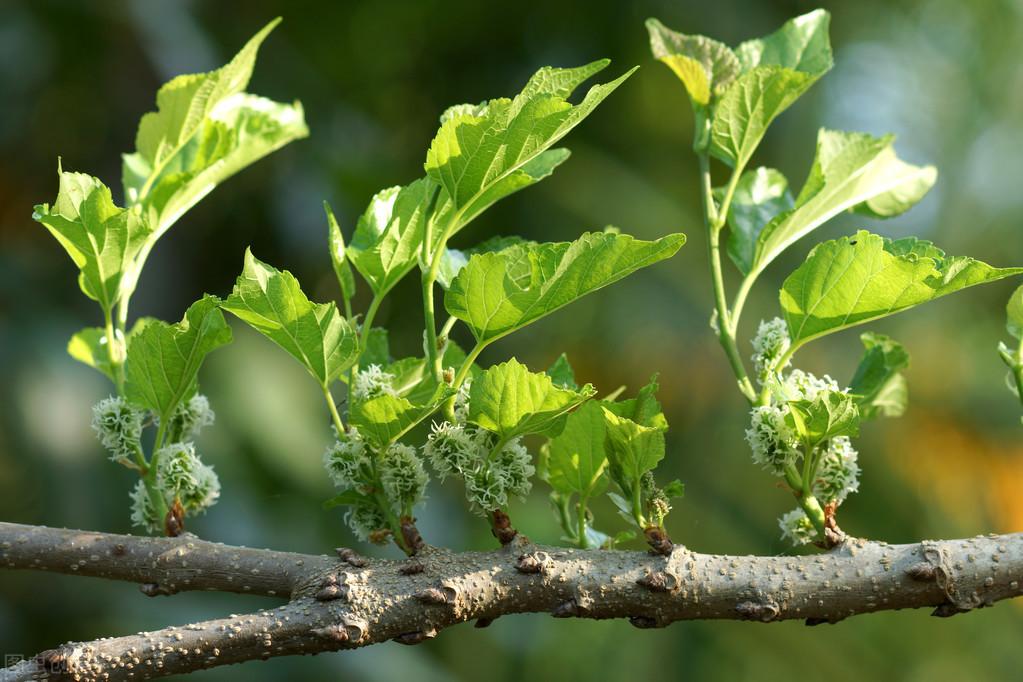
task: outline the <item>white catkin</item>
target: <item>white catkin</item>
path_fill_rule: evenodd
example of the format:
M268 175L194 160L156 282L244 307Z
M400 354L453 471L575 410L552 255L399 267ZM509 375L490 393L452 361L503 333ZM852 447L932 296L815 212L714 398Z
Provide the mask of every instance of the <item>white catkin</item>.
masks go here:
M355 378L352 394L357 401L364 401L382 395L397 395L393 386L394 375L383 371L378 364L370 364L369 366L358 372Z
M392 443L382 455L378 462L379 473L386 497L395 508L395 512L401 513L402 508L410 508L422 499L429 479L415 448L402 443Z
M831 439L827 450L822 454L813 486L813 493L822 503L833 502L839 505L843 503L849 494L858 491L860 469L858 465L858 452L853 448L849 438L844 436Z
M804 545L813 542L816 536L816 532L811 521L800 508L796 508L780 517L778 521L779 526L782 532L781 538L787 541L794 546Z
M774 365L783 354L789 350L791 343L786 323L780 318L776 317L769 320L760 322L757 332L753 341L754 353L752 357L756 376L761 385L767 383L771 371L781 372L790 365L791 361L786 362L785 367L774 367Z
M108 452L112 461L123 463L130 462L141 449L140 442L145 412L135 407L120 397L109 397L94 405L93 410L92 427L101 443Z
M785 421L788 408L771 405L754 407L751 411L750 427L745 431L746 439L751 449L753 461L778 476L782 476L787 465L793 463L797 455L795 435Z

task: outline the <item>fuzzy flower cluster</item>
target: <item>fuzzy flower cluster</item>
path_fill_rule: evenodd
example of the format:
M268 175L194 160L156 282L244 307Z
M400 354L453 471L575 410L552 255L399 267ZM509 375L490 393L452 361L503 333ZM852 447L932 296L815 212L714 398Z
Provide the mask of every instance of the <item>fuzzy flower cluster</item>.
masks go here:
M781 319L777 317L770 320L761 321L753 341L754 352L752 359L757 379L761 385L767 383L772 370L780 372L786 368L790 363L786 363L785 367L774 367L775 363L789 350L791 343L786 323Z
M813 486L813 493L823 503L833 502L840 506L850 494L858 491L860 469L858 465L858 452L853 448L849 438L844 436L831 439L827 450L822 454Z
M847 392L849 389L842 389L836 381L827 375L819 378L811 373L796 369L786 376L782 383L782 390L787 400L815 400L820 393L825 391L840 392Z
M155 486L167 507L172 506L175 500L179 501L187 514L203 512L218 501L220 493L220 482L213 468L203 463L197 454L192 442L175 442L162 448L156 453L157 469ZM161 530L164 521L157 512L157 506L151 498L143 480L139 480L131 494L131 518L133 525L142 527L151 532Z
M395 395L393 384L395 376L385 371L377 364L370 364L369 366L358 372L355 378L352 395L356 400L362 401L383 395Z
M374 464L385 495L395 516L400 516L423 498L428 481L428 477L415 448L401 443L394 443L381 453L374 453L356 429L352 428L348 432L340 434L324 455L324 464L333 482L342 491L353 490L367 496L372 493ZM363 503L350 505L344 519L356 536L363 541L384 541L387 537L377 532L388 527L385 513L373 498L369 498Z
M494 434L472 424L446 422L434 424L432 432L424 446L424 453L442 479L447 476L457 474L465 480L466 496L475 512L481 515L507 506L509 496L525 497L531 489L531 478L535 471L530 454L517 438L511 439L496 452L497 438Z
M816 532L811 521L800 508L796 508L780 517L778 521L782 533L781 538L788 541L794 546L804 545L813 542L816 537Z
M784 475L785 467L794 462L798 454L798 443L795 434L789 426L786 420L789 408L773 405L752 407L750 427L746 431L746 439L751 449L753 461L778 476Z
M130 404L122 397L109 397L94 405L93 410L92 427L104 448L107 450L112 461L129 465L137 453L141 452L140 440L146 413Z
M201 394L196 394L177 408L171 424L172 429L171 433L177 434L178 439L182 441L190 441L196 439L203 427L212 425L215 420L215 415L206 396Z

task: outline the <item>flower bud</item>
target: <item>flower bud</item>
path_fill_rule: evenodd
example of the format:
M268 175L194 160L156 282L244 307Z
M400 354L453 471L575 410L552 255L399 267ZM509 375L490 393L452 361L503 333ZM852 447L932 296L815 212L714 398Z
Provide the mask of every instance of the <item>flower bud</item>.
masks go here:
M849 494L858 490L860 469L857 463L858 453L852 446L849 438L844 436L831 439L827 450L822 454L813 486L813 493L823 503L833 502L839 505L847 498Z
M361 490L366 487L370 465L369 457L365 444L357 430L353 427L349 432L339 434L335 443L328 447L325 452L323 458L324 465L331 479L338 488L344 490L352 489Z
M816 532L811 521L800 508L796 508L780 517L778 523L782 532L781 539L789 541L794 547L811 543L816 538Z
M392 443L381 456L378 462L378 470L385 494L391 504L399 514L415 505L423 496L428 481L428 477L414 447L401 443Z
M746 431L746 439L751 448L753 461L779 476L783 475L785 467L794 461L797 455L795 448L795 435L786 422L787 407L769 406L752 407L750 427Z
M206 396L201 394L197 394L178 407L172 421L172 433L176 433L179 440L184 441L190 441L195 439L203 427L212 425L215 419L215 415Z
M219 480L212 467L204 464L197 455L192 442L184 443L171 443L157 452L157 486L165 496L168 506L176 499L180 501L186 512L194 514L206 510L217 502L220 492Z
M754 353L752 358L758 382L762 385L768 382L770 371L780 372L791 363L786 363L785 367L774 367L775 363L789 350L791 344L786 323L781 319L776 317L766 321L761 321L753 341Z

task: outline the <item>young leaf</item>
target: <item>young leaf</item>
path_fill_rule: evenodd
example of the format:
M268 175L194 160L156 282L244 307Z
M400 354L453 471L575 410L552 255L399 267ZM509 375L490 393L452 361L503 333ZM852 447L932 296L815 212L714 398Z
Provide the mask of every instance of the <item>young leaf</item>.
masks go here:
M449 313L466 322L478 342L487 343L514 331L554 311L584 295L621 279L632 272L673 255L685 241L685 235L673 234L651 242L636 240L632 236L606 233L586 233L573 242L516 245L497 252L473 256L452 283L445 297L445 305Z
M794 347L818 337L896 313L967 287L1023 273L1023 268L996 268L967 257L948 257L931 243L911 238L893 241L861 230L854 236L823 242L812 250L804 263L784 281L780 295L781 305Z
M860 417L854 398L842 392L827 390L821 392L812 400L789 401L790 414L796 426L796 431L804 445L811 449L832 438L840 436L858 436Z
M67 348L69 355L80 362L96 369L104 374L112 381L116 381L114 369L110 362L105 330L98 327L89 327L76 332L69 341Z
M422 402L413 402L407 398L388 394L384 394L362 401L351 404L350 421L359 431L362 437L374 445L379 451L400 438L436 410L452 393L447 384L436 385L430 396Z
M850 391L856 402L862 419L871 419L880 415L891 417L901 416L905 410L908 398L908 391L905 379L901 371L909 366L909 357L902 345L885 335L873 333L863 333L860 338L865 350L850 384Z
M489 431L496 433L504 441L530 433L549 433L557 427L562 416L594 395L593 387L587 384L579 392L555 387L549 375L534 373L513 358L506 362L489 368L473 381L470 387L468 420Z
M451 235L470 218L497 200L546 176L565 158L565 152L548 152L547 156L538 158L582 120L630 75L631 71L609 83L593 86L579 104L573 106L566 99L582 82L607 66L607 59L573 69L543 68L538 71L514 99L495 99L479 106L463 105L447 111L428 152L425 167L427 174L444 188L454 211L461 211L462 218L448 230ZM525 165L534 160L537 165L526 169Z
M711 153L735 168L744 168L771 122L817 81L833 64L828 34L830 16L826 11L817 10L790 20L780 29L766 38L749 41L735 50L744 72L728 88L716 106L711 127Z
M43 224L65 249L80 271L79 284L84 294L97 301L107 315L120 299L125 272L150 235L150 228L137 211L119 208L113 203L110 190L97 179L85 174L59 171L59 192L53 205L43 204L34 207L33 219Z
M334 303L315 304L306 297L294 276L289 271L280 271L260 261L247 248L242 273L238 278L232 293L222 306L294 356L324 388L355 362L358 351L357 336L351 326L339 313Z
M1009 300L1006 307L1007 319L1007 330L1012 337L1018 340L1023 340L1023 286L1020 286L1014 291Z
M396 283L416 266L425 232L425 227L437 187L429 178L422 178L404 187L392 187L378 192L372 199L364 214L360 217L348 249L348 257L378 297L385 295Z
M163 423L168 423L178 406L195 392L198 372L206 355L217 348L230 343L232 335L220 309L220 298L207 295L190 306L180 322L173 324L153 320L131 336L128 347L126 369L126 396L131 402L155 412Z
M628 419L642 426L658 428L665 430L669 427L656 396L659 386L655 374L644 387L640 390L635 398L613 402L603 401L603 406L618 417Z
M694 106L706 106L715 97L724 91L739 74L741 69L739 61L735 54L727 45L703 36L682 34L666 28L659 20L652 18L646 21L653 56L667 65L682 81Z
M350 264L347 257L344 239L337 220L329 204L325 200L323 204L328 223L328 239L332 264L345 302L348 307L355 293L356 285Z
M848 133L822 129L818 134L817 151L810 174L791 210L779 214L755 236L755 255L748 268L737 262L745 275L752 270L759 272L792 244L844 210L853 209L877 217L891 217L907 210L924 196L936 180L936 170L930 166L918 167L900 160L893 149L894 136L876 138L864 133Z
M605 406L601 407L606 425L609 445L608 454L611 475L624 491L630 491L637 485L644 474L654 469L665 455L665 441L664 434L666 427L640 425L631 419L620 417Z
M576 493L585 498L603 491L607 482L603 474L607 464L605 448L606 433L605 420L599 404L594 401L588 401L568 415L562 432L550 440L548 452L547 469L548 481L554 490L566 494Z
M259 46L280 20L276 19L257 33L227 65L211 72L178 76L163 86L157 94L157 111L142 116L136 139L136 153L124 155L123 172L125 195L130 204L141 204L155 230L152 241L156 240L184 213L216 186L238 171L291 141L308 135L301 104L288 105L244 93L252 73Z
M575 379L574 371L568 361L566 354L562 353L546 371L547 375L550 376L555 386L572 390L578 390L579 387Z
M765 226L777 216L791 209L795 203L786 179L778 170L760 167L742 175L736 187L727 219L729 227L727 246L729 256L742 273L748 273L752 267L759 235ZM723 191L716 190L715 194L720 201Z

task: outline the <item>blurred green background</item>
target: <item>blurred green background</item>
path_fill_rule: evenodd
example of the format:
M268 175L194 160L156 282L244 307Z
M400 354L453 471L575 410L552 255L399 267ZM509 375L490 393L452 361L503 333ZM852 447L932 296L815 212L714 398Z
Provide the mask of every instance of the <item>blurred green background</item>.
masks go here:
M496 206L457 239L463 246L500 232L561 241L610 223L645 239L681 229L691 238L680 254L489 348L484 364L514 355L538 370L566 350L580 378L607 390L661 373L662 397L672 428L662 479L680 477L688 488L669 520L672 537L701 552L785 553L774 519L793 505L771 477L751 464L742 436L747 416L724 359L707 328L711 300L691 145L691 113L680 82L649 56L643 19L656 15L672 28L736 42L768 32L815 5L778 0L481 3L466 0L387 2L5 1L0 11L0 519L128 533L128 492L135 474L107 461L89 428L90 406L111 390L100 375L65 356L69 334L98 320L98 310L79 292L69 258L30 216L32 206L56 196L56 159L119 187L121 152L131 150L138 117L152 108L157 87L175 74L219 67L270 17L286 17L262 49L250 91L282 100L302 99L313 136L269 157L218 188L159 242L133 301L133 313L175 320L203 292L227 294L249 244L259 256L294 272L315 300L336 296L320 202L329 199L347 231L376 189L418 178L440 112L449 104L512 94L539 65L572 66L608 55L614 75L637 63L644 67L564 141L574 155L552 178ZM863 226L894 236L914 234L998 265L1022 264L1023 166L1023 3L997 0L862 0L830 6L837 67L774 125L754 163L779 167L797 187L807 175L818 126L898 134L901 157L940 167L939 183L917 209L885 224L844 217L819 232L826 238ZM200 673L196 679L299 679L418 680L635 679L669 674L697 679L764 680L806 673L837 680L1019 679L1020 604L1004 604L947 621L912 612L861 617L833 626L680 623L659 631L637 631L624 622L556 621L539 615L502 618L485 631L460 626L419 647L384 646L312 658L289 658ZM862 490L842 507L841 526L856 535L898 542L1023 528L1023 453L1018 405L1005 389L995 345L1003 335L1003 306L1014 282L969 291L872 326L902 341L912 353L910 410L903 419L870 423L861 439ZM338 512L320 511L331 489L320 462L330 431L318 391L297 362L237 324L235 344L211 356L200 379L219 417L198 444L225 484L221 502L189 529L224 542L318 553L351 541ZM64 641L133 632L263 607L269 599L191 593L152 601L130 584L0 571L0 652L30 654ZM459 484L432 485L419 525L429 542L460 548L493 546L485 524L465 513ZM420 346L418 285L411 277L390 297L378 320L391 326L399 356ZM811 346L798 357L802 368L848 381L860 352L856 331ZM768 270L744 317L744 333L777 312L776 287L812 244L804 242ZM540 483L530 503L511 507L515 524L536 540L557 541L558 531ZM605 526L615 527L615 515L603 507Z

